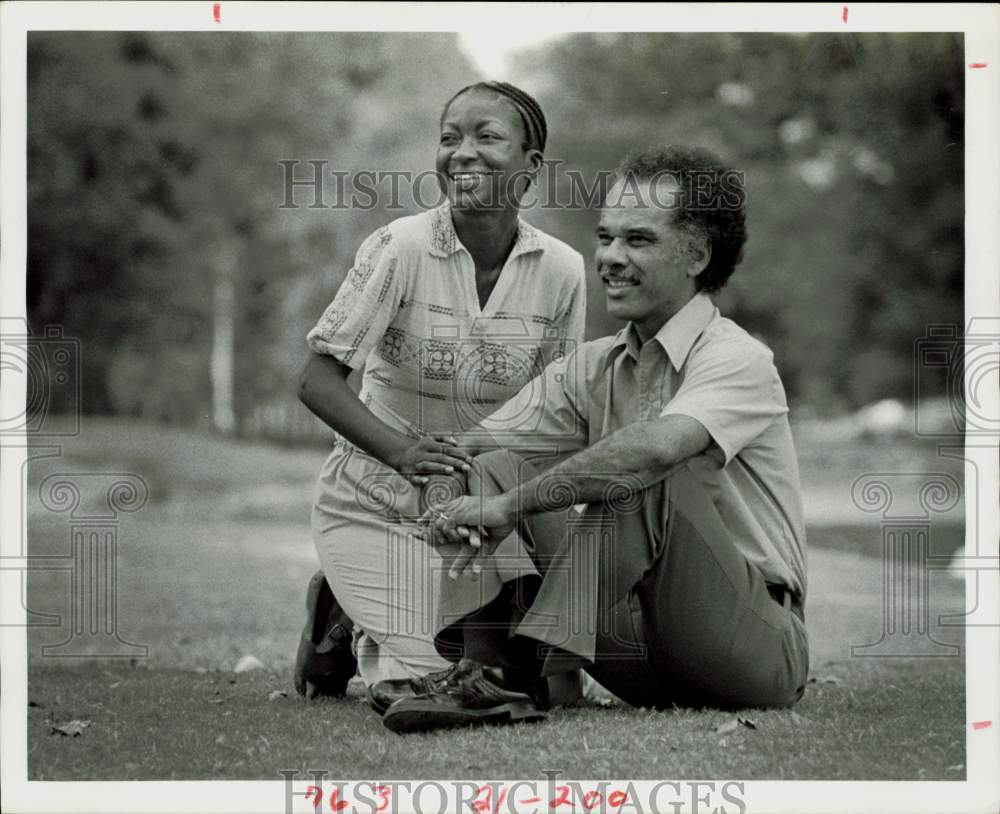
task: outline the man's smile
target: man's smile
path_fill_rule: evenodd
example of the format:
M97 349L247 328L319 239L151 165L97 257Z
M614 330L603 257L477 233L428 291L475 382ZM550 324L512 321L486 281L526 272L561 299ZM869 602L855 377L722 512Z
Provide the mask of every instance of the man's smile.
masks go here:
M638 286L640 282L638 278L633 277L629 275L617 275L613 276L602 276L602 280L607 293L618 292L622 292L627 289Z

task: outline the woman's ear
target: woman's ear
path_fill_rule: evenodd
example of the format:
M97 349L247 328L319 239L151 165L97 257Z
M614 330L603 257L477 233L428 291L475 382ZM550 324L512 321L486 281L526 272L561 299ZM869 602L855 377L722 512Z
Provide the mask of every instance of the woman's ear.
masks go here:
M524 177L525 181L524 186L518 195L524 195L532 184L538 185L538 173L543 164L543 157L540 150L528 148L526 152L526 156L528 163L528 168L522 171L518 171L517 175Z
M527 158L530 169L535 175L543 167L543 155L541 151L530 147L527 151Z

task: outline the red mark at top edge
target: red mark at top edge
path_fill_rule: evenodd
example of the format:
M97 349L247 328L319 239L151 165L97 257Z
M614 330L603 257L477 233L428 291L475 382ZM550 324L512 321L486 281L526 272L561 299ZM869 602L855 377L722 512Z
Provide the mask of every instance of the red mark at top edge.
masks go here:
M844 23L848 23L848 7L844 5L842 13L842 19Z
M221 4L217 2L213 4L213 18L215 23L221 23Z
M973 722L972 726L974 730L986 729L992 725L992 721L989 720L985 721L981 721Z
M987 67L987 63L981 63L977 62L975 63L971 63L969 64L969 68L977 69L980 68L985 68Z

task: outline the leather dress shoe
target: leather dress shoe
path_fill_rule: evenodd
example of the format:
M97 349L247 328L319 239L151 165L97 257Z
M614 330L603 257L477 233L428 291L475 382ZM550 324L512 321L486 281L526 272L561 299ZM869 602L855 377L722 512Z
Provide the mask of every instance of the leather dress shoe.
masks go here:
M417 694L410 679L390 679L377 682L367 687L368 705L380 715L384 715L387 709L396 701L406 698L414 698Z
M463 659L446 671L438 681L438 689L408 698L401 698L390 705L383 717L384 726L397 733L405 733L483 724L503 724L541 721L547 717L532 695L504 687L502 673L467 659Z
M307 620L299 643L293 675L293 682L297 693L308 699L324 696L337 697L345 695L348 683L357 672L357 661L352 649L354 624L336 600L321 570L313 576L309 584L306 598Z
M433 672L420 677L405 679L389 679L377 682L367 688L369 706L380 715L384 715L389 706L399 700L432 693L443 689L455 669L454 665L442 670Z

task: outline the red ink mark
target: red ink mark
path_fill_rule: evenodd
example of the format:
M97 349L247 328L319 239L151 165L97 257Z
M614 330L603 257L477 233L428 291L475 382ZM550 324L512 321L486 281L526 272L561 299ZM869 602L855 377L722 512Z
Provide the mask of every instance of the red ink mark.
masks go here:
M549 801L548 808L555 808L564 805L569 805L572 809L573 805L569 798L570 788L565 785L556 785L556 791L560 793L556 799Z
M626 794L620 790L614 790L609 794L608 801L609 805L613 808L619 808L623 805L627 798Z
M982 68L986 68L988 63L975 62L977 63L970 63L969 68L977 69Z
M518 801L518 805L524 805L536 803L540 802L540 797L533 797L525 800Z
M335 812L341 811L349 805L348 800L339 800L339 790L335 787L331 793L329 802L331 810Z
M986 720L988 721L981 721L973 722L972 725L974 730L986 729L992 725L992 721Z
M478 788L475 796L483 795L484 799L476 801L472 804L472 808L477 811L493 814L498 814L500 807L506 796L507 790L504 786L500 788L495 803L491 806L491 801L493 794L493 788L489 785L484 785Z
M485 799L476 801L472 804L472 808L476 811L481 812L488 812L490 808L491 790L488 785L483 785L477 789L476 794L477 797L482 794Z
M389 805L391 791L391 787L382 785L379 785L374 788L374 792L380 796L380 805L376 808L376 812L383 812Z
M844 5L842 13L842 19L844 23L848 23L848 7Z
M213 18L215 23L221 23L221 12L220 3L217 2L213 4Z
M313 807L314 805L314 811L318 814L322 801L322 788L313 785L308 787L305 793L305 798L308 799L313 798L314 800Z
M595 790L591 790L584 794L582 801L583 807L588 811L592 809L601 801L602 797L601 793Z

